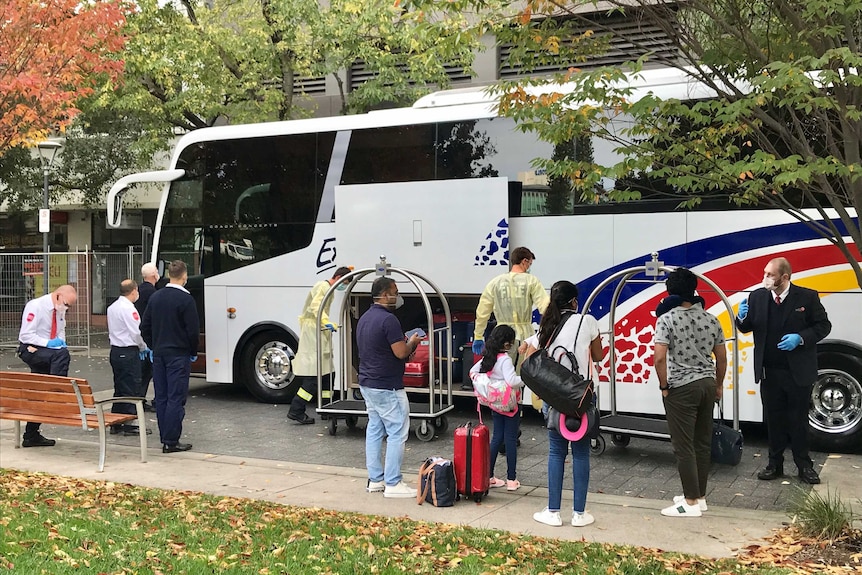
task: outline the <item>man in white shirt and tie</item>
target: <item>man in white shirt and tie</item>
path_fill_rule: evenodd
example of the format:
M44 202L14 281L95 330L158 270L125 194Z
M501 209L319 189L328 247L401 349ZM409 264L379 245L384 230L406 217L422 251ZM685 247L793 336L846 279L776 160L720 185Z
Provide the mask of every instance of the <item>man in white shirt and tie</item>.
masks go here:
M114 397L136 397L140 393L141 371L141 357L147 353L148 349L141 335L140 326L141 317L134 304L139 297L137 282L127 278L120 283L120 296L107 308L107 319L110 345L110 364L113 371ZM112 434L139 435L139 427L134 425L113 425L110 430ZM136 410L132 403L113 403L112 413L135 414Z
M67 376L70 363L70 357L66 342L65 329L65 312L77 301L77 292L72 285L62 285L49 294L34 299L28 302L24 308L19 336L18 356L30 367L31 372L48 375ZM39 422L28 422L25 427L22 447L54 446L56 442L41 435Z

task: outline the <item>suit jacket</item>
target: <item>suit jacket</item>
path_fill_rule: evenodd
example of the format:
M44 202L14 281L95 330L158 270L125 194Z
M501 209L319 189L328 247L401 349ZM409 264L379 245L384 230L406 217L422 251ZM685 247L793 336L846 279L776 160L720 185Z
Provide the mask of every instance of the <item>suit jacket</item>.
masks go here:
M812 385L817 378L817 353L816 344L831 332L831 323L816 291L791 284L788 293L778 308L782 318L782 332L779 336L796 333L803 337L803 344L786 354L794 382L800 386ZM768 309L774 294L764 288L759 288L749 295L749 313L744 319L736 319L737 328L744 333L754 332L754 353L756 382L760 382L763 377L763 359L768 326Z

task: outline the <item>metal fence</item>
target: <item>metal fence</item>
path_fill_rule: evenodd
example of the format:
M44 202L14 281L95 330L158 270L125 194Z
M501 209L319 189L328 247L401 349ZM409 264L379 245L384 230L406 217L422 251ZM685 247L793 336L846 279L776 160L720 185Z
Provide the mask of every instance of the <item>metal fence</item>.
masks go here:
M67 283L76 287L78 294L77 303L69 309L66 315L66 337L69 348L89 350L92 344L92 337L107 334L106 309L119 295L119 283L128 277L140 281L140 270L143 260L140 250L131 245L126 253L117 253L87 251L63 253L52 252L46 255L42 253L0 253L0 348L16 348L21 324L23 308L29 300L44 295L44 271L47 267L49 278L49 290L53 290Z

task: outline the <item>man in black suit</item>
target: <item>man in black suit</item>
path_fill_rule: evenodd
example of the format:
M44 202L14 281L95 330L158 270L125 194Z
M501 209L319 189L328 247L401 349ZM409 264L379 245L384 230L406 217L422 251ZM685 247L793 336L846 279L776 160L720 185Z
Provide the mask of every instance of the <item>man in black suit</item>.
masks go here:
M809 456L808 441L808 414L811 392L817 376L817 343L829 334L831 325L817 292L790 283L791 267L785 257L771 259L764 269L763 287L752 292L750 307L746 299L740 303L736 325L743 333L754 332L754 344L755 378L761 385L761 396L769 443L769 458L767 467L757 474L760 480L773 480L783 475L784 450L789 444L801 480L812 485L821 482Z

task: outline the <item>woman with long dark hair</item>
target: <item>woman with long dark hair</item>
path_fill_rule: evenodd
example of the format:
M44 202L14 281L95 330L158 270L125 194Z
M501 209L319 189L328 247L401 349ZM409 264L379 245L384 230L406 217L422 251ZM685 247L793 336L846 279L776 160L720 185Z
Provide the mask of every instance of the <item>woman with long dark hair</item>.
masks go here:
M520 420L520 410L516 404L515 411L503 413L492 410L493 430L490 445L490 487L505 487L510 491L518 490L520 484L516 477L517 453L517 443ZM507 325L497 325L485 342L482 358L471 369L471 378L478 373L486 373L490 379L505 381L514 391L523 387L523 382L517 373L509 353L514 344L516 335L514 329ZM494 471L498 452L502 444L506 446L507 481L496 478Z
M555 283L551 288L549 305L542 317L538 334L527 339L521 350L528 356L539 348L548 348L555 360L572 370L571 362L562 350L553 351L559 347L574 353L578 363L578 368L583 377L588 377L591 363L602 359L604 355L597 321L592 316L577 314L578 289L573 283L563 280ZM573 473L573 491L574 495L572 525L578 527L586 526L594 522L594 517L585 510L590 471L589 454L590 442L586 437L579 441L570 442L553 429L549 429L548 485L549 491L548 506L542 511L534 514L534 520L552 526L562 526L560 511L566 454L571 449ZM546 403L542 410L547 418L548 407Z

